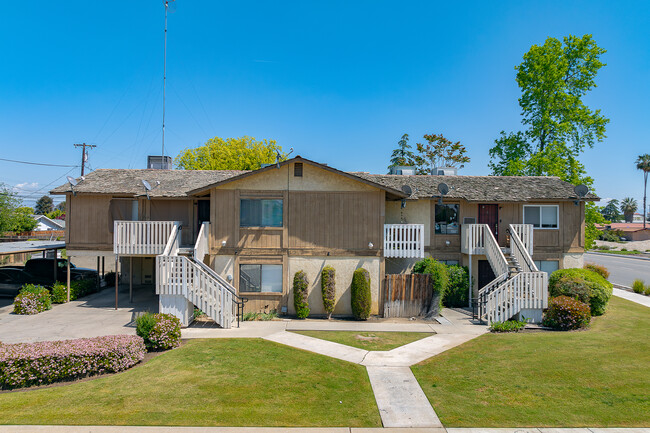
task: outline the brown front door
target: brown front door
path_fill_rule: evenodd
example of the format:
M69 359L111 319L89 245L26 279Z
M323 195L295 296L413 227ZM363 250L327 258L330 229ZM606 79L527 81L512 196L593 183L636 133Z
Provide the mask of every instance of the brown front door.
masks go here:
M495 238L498 239L498 204L479 204L478 223L481 224L487 224L490 228Z

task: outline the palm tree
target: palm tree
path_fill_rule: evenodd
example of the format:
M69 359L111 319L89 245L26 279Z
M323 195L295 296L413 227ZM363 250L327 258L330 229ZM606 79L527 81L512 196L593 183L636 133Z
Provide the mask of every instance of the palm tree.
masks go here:
M643 171L644 179L644 186L643 209L643 216L644 230L646 227L646 208L647 210L646 201L646 194L648 175L650 172L650 154L643 154L645 155L640 155L636 161L636 168Z
M622 200L620 208L624 215L625 222L630 223L633 221L633 216L636 211L638 207L636 200L632 198L628 197Z

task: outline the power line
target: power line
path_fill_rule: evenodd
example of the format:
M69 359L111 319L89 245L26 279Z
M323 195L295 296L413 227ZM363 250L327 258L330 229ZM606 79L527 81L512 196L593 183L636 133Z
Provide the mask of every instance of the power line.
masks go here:
M26 164L32 165L47 166L58 167L75 168L80 167L77 165L67 165L55 164L41 163L24 161L7 159L3 158L0 158L0 160L10 162Z
M94 145L91 145L84 143L80 144L74 144L74 147L82 147L82 154L81 171L81 175L83 178L84 174L84 169L88 158L88 154L86 150L86 147L90 148L94 148L98 146Z

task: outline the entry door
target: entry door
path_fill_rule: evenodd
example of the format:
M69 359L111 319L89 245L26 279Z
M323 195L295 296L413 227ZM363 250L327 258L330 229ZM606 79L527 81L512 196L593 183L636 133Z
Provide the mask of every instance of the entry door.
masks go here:
M496 277L488 261L486 260L478 260L478 284L479 290L488 284L496 278Z
M495 238L498 239L498 204L479 204L478 224L487 224L490 228Z
M198 222L196 231L198 235L200 229L203 222L210 222L210 200L198 200L197 218Z

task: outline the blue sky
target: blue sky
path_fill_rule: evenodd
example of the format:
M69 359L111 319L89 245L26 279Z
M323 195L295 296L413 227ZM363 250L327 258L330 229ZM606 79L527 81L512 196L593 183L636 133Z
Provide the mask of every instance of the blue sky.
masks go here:
M305 157L349 171L385 172L391 150L404 132L410 134L413 145L426 133L440 133L467 146L472 160L461 173L476 175L488 174L488 151L500 130L515 130L521 127L514 68L531 45L543 43L546 38L591 33L599 45L609 51L602 57L607 66L598 74L598 86L585 100L610 118L606 140L582 156L600 197L634 196L642 205L642 176L632 164L639 154L650 152L650 108L650 2L572 1L433 2L429 1L228 2L176 0L176 11L169 16L166 149L174 157L184 148L200 145L212 136L269 138ZM90 168L144 168L147 154L159 154L161 146L163 7L161 0L125 2L6 2L0 15L0 158L73 165L80 163L80 152L72 143L96 144L89 156ZM0 181L14 187L28 201L64 181L67 173L79 175L75 168L30 166L0 161Z

